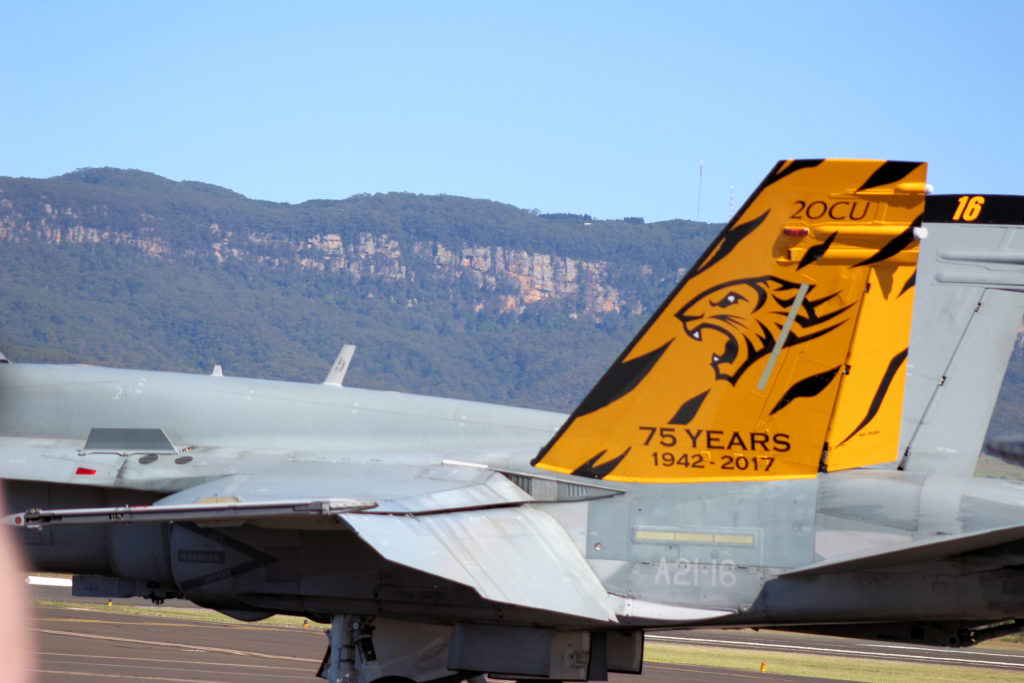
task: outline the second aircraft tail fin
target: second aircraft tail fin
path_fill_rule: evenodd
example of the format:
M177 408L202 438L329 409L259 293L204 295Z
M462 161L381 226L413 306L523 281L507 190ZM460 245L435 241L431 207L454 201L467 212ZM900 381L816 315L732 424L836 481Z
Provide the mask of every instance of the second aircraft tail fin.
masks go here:
M533 462L540 468L609 480L667 482L814 477L820 469L839 469L895 459L917 249L916 229L923 211L926 165L908 162L841 160L788 160L776 166Z
M930 296L917 296L911 338L912 357L908 377L901 438L902 470L968 476L974 471L1007 365L1017 339L1024 303L1024 197L996 195L941 195L928 197L924 226L930 235L921 251L917 290Z

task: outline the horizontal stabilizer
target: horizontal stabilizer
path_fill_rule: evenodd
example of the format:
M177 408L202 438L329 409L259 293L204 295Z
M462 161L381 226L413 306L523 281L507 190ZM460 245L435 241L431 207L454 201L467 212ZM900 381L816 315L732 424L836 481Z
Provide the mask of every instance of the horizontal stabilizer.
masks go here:
M564 529L548 513L525 507L464 511L422 516L345 514L341 517L373 548L390 561L471 587L487 600L606 622L617 621L607 593Z
M935 539L918 542L877 553L860 555L817 563L786 572L779 576L799 576L875 570L898 566L941 560L957 555L1017 541L1024 539L1024 525L1017 525L978 532L939 537Z

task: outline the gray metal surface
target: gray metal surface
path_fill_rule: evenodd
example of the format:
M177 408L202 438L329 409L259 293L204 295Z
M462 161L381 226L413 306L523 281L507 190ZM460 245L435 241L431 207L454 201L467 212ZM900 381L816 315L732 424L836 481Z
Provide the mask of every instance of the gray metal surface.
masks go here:
M571 615L600 622L617 621L605 589L575 548L564 529L544 512L527 507L455 512L426 516L342 515L342 519L388 560L473 587L485 599Z
M180 595L243 620L284 613L336 619L338 648L345 644L361 683L417 657L439 657L454 642L459 652L446 662L466 678L486 666L476 652L486 644L507 674L538 672L572 681L600 675L616 655L610 643L629 640L641 629L686 625L771 626L854 633L895 640L962 645L1024 624L1024 486L969 477L1024 303L1024 260L1015 249L1018 227L933 225L921 269L905 412L903 469L872 468L778 480L740 480L679 484L608 482L533 469L530 460L566 419L554 413L342 387L94 368L0 364L0 466L12 512L30 510L40 530L17 529L38 566L98 576L91 589L165 597ZM395 648L378 659L370 646L375 622L380 641ZM89 434L106 438L106 448L87 447ZM547 657L520 645L543 640ZM70 528L58 524L71 519L91 522Z
M968 225L953 223L927 223L928 238L922 241L919 259L901 437L902 469L913 472L954 474L969 477L974 470L1024 311L1024 229L1022 225Z

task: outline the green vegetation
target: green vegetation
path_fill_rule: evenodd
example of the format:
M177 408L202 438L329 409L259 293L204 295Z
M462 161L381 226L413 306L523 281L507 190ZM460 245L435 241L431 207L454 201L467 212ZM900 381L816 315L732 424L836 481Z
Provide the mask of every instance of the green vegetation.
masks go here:
M67 362L206 373L218 362L227 374L302 381L321 381L342 342L359 346L347 383L355 386L399 390L567 411L576 405L721 227L687 221L599 220L585 214L541 214L492 201L401 193L357 195L344 200L315 200L296 205L250 200L230 190L198 182L175 182L141 170L84 169L50 179L0 178L0 348L14 362ZM508 297L522 294L519 281L508 272L490 279L461 263L465 249L497 253L521 255L520 276L533 277L545 257L563 289L558 295L509 307ZM1024 351L1015 352L993 421L993 432L1024 431ZM608 311L587 299L586 288L593 285L615 293L617 308ZM325 252L319 241L332 234L348 249L373 242L362 254ZM568 287L567 262L591 264L597 271L577 268L574 292Z
M319 382L342 342L359 346L348 384L563 410L571 409L608 365L676 281L679 268L691 262L718 227L680 221L642 225L565 215L545 216L490 201L396 193L290 205L249 200L231 191L200 183L171 181L139 170L87 169L45 180L0 178L0 347L13 362L67 362L206 373L218 362L228 374ZM435 256L441 248L458 255L465 246L607 263L601 286L613 288L631 308L609 313L588 312L582 294L567 295L506 310L505 297L520 292L510 276L487 284L471 269L441 268ZM397 243L397 259L371 253L348 258L360 268L313 269L299 259L324 260L324 252L309 246L323 235L338 235L343 245L358 245L370 235Z
M246 623L212 610L194 606L190 603L184 607L168 607L121 605L115 603L109 606L71 601L36 600L32 603L38 607L62 609L72 609L78 611L88 611L166 619L178 619L197 622L239 625ZM328 626L304 618L284 615L276 615L259 621L258 624L269 627L314 629L321 631L327 630Z
M540 306L521 315L473 312L467 303L446 297L429 300L424 293L416 293L422 304L409 308L373 287L340 286L334 291L317 292L321 282L277 281L277 273L237 273L229 269L203 268L136 257L109 246L60 246L33 243L6 245L0 253L0 347L12 362L67 362L207 373L219 362L228 374L306 381L320 381L342 342L357 344L358 352L347 382L352 385L565 409L573 405L613 359L641 319L632 316L611 320L573 320L553 306Z

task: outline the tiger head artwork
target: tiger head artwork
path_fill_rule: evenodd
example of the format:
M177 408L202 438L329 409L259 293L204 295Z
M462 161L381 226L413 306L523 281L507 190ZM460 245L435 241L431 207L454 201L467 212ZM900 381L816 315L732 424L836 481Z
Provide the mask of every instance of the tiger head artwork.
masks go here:
M680 320L687 335L706 344L714 344L710 363L717 378L734 384L753 363L773 351L801 284L770 276L726 281L707 290L692 299L676 312L675 316ZM815 299L813 285L808 291L796 313L792 327L784 342L785 347L820 337L845 322L840 317L850 306L823 313L819 311L836 293Z

